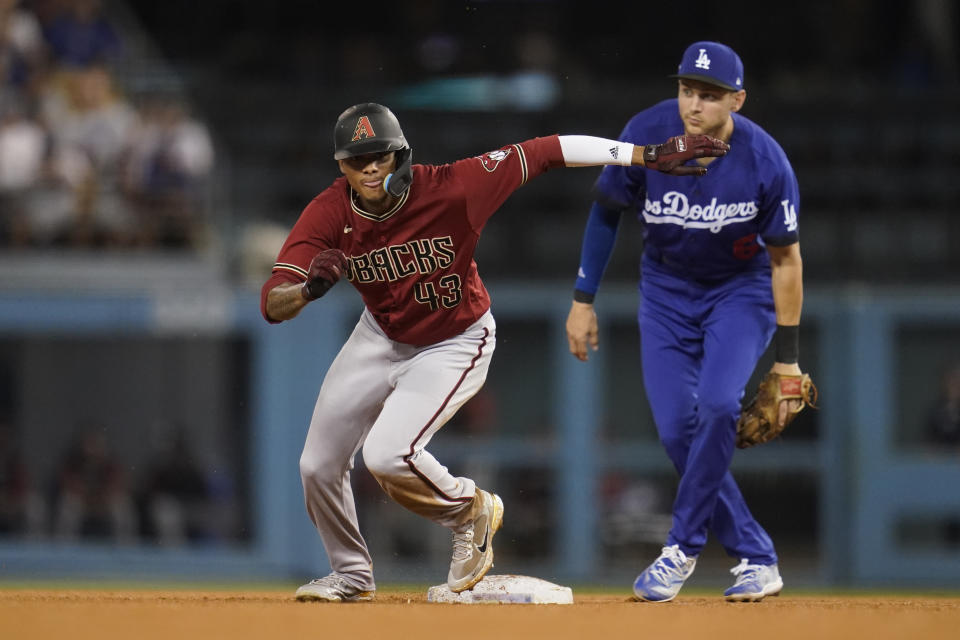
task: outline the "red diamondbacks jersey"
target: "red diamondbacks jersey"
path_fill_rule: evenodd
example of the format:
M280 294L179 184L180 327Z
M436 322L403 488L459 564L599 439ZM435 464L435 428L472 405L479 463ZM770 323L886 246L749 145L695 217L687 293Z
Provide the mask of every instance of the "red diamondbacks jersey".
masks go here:
M348 278L386 335L395 341L416 345L432 344L461 333L490 308L490 298L478 274L473 254L486 221L519 186L549 169L565 164L557 135L534 139L442 166L414 165L412 185L391 210L378 215L363 211L345 178L339 178L306 207L284 243L269 280L262 286L261 309L266 320L266 294L280 283L304 283L311 259L321 250L339 247L349 258Z

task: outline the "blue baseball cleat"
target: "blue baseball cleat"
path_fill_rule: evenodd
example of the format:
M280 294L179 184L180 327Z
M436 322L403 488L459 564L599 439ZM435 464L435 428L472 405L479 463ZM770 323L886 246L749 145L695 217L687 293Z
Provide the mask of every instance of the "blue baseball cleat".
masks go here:
M663 547L661 555L636 578L633 587L634 594L636 599L650 602L664 602L672 600L679 592L685 581L693 573L697 559L696 555L688 557L677 545Z
M724 594L727 601L736 602L757 602L768 596L778 596L784 586L776 564L771 565L749 564L748 559L744 558L739 565L730 570L737 578L733 586L726 590Z

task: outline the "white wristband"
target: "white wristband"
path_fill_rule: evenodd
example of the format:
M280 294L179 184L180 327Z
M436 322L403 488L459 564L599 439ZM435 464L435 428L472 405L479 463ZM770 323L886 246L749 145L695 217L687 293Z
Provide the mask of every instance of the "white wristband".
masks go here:
M634 144L622 142L614 140L590 136L578 135L558 135L566 167L618 164L624 166L631 166Z

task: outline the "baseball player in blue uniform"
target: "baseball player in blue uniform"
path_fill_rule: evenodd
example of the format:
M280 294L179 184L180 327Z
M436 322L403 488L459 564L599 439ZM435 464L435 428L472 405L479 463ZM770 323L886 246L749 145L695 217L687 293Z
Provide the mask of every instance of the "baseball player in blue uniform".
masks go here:
M626 125L619 140L636 143L683 134L706 134L730 143L727 156L694 160L709 170L704 176L670 176L636 167L605 166L595 186L595 198L586 227L574 299L566 324L570 351L582 361L599 346L597 318L592 303L613 247L621 212L634 209L640 213L644 243L641 270L639 322L644 383L661 442L680 476L671 529L660 556L635 579L635 598L656 603L672 600L692 573L710 530L729 555L741 561L732 571L737 580L724 594L730 601L758 601L783 589L777 555L769 535L752 516L729 470L745 386L771 339L776 339L775 373L798 374L798 331L802 302L802 265L798 239L798 183L783 149L761 127L738 113L746 100L742 60L730 47L714 42L696 42L685 50L678 71L678 96L636 114ZM779 405L781 424L788 409L792 399Z

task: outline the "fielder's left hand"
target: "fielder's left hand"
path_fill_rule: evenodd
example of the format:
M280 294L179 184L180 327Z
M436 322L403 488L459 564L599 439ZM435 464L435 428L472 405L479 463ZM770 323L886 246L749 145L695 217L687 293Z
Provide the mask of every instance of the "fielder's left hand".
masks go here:
M802 408L802 400L795 398L782 400L778 408L778 425L782 427L786 425L788 416L798 413ZM786 364L788 363L775 362L771 368L770 372L780 375L787 375L798 376L803 375L798 363Z

